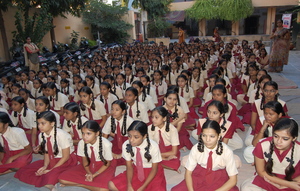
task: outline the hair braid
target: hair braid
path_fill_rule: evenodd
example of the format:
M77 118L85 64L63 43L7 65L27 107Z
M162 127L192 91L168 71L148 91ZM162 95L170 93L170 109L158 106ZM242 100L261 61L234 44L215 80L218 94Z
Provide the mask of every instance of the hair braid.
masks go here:
M115 133L116 129L115 120L116 119L111 116L111 132L114 133Z
M273 165L273 161L272 156L274 148L274 144L273 139L270 144L269 154L266 152L264 152L265 157L269 159L268 160L266 164L266 167L265 168L268 175L273 176L274 174L272 172Z
M167 118L166 125L166 132L169 132L170 130L170 113L168 113L166 117Z
M90 162L90 157L89 159L87 149L87 145L88 144L84 143L84 153L88 163L87 166L89 166Z
M144 155L144 156L147 160L149 162L151 160L152 156L150 154L150 146L151 146L149 137L147 135L146 140L147 138L147 142L148 144L146 148L145 146L145 151L146 151Z
M59 152L57 142L57 133L56 122L55 120L55 124L53 128L54 128L54 155L56 156Z
M225 131L226 133L227 128L225 126L227 122L224 114L222 118L223 118L223 124L220 126L224 133Z
M295 172L295 169L293 165L294 163L293 156L294 158L293 154L294 155L295 142L293 140L293 144L291 154L291 158L286 157L286 159L289 163L289 164L285 170L285 180L290 181L292 181L292 177Z
M203 151L204 153L204 143L202 137L202 132L199 136L199 141L197 147L198 151L202 153Z
M218 145L216 151L217 154L220 155L223 153L223 149L222 140L222 135L218 141Z
M265 97L263 93L260 106L261 111L262 110L264 110L264 107Z
M107 162L103 156L102 149L103 151L102 138L102 134L100 131L99 140L99 157L104 164L106 166L108 162Z
M131 157L135 156L134 155L132 148L132 145L131 144L127 144L126 147L126 152L131 154Z
M137 107L136 116L138 119L140 116L140 111L138 105L139 105L138 102L138 98L137 96L136 103Z
M41 154L45 154L46 153L45 146L46 142L45 138L44 133L41 134L42 140L42 141L40 145L40 148L39 153Z

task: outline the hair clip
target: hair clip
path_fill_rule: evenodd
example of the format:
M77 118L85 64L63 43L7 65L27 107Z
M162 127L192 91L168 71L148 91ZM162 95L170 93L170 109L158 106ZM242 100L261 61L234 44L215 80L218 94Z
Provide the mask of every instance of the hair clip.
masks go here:
M293 160L290 158L286 157L287 162L289 162L292 166L294 164L294 160Z
M270 153L264 152L264 156L267 158L269 159L267 160L274 160L272 158L272 154Z

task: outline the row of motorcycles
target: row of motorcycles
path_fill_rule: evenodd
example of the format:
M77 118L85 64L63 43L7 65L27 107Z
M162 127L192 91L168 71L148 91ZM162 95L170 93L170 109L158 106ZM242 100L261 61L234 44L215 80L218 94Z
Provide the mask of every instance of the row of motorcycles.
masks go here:
M48 48L44 47L42 49L39 56L40 60L40 65L46 65L49 67L53 67L61 63L65 63L69 60L77 60L84 59L88 57L90 57L91 58L96 51L100 52L101 50L110 47L106 45L89 47L87 40L86 42L80 43L80 46L78 50L70 50L69 45L64 43L63 47L64 51L59 51L59 49L58 45L54 45L53 47L53 51L51 52ZM0 63L0 78L5 75L10 76L27 69L25 65L25 60L24 56L23 47L19 46L21 47L16 47L13 51L13 58L11 61Z

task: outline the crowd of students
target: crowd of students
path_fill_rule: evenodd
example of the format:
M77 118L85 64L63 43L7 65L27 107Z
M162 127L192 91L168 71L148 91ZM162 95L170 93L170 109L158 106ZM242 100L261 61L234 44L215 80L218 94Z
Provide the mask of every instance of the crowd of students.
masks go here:
M166 190L165 168L180 174L179 168L181 164L185 167L185 179L171 190L240 190L236 187L240 159L233 151L247 145L244 154L246 161L255 164L257 175L242 184L241 190L300 190L300 172L298 167L300 156L297 139L298 133L298 124L288 116L285 102L279 99L278 86L268 73L268 54L261 41L255 41L251 46L244 39L240 45L237 39L233 39L231 43L213 42L171 43L167 46L162 43L150 45L138 44L134 46L126 45L122 47L110 48L83 60L70 60L49 70L48 65L41 65L41 71L21 72L13 77L9 76L2 77L3 89L0 93L0 175L16 171L15 177L24 182L39 187L46 187L52 190L56 189L55 185L60 181L60 186L78 186L93 190ZM244 124L249 124L246 139L242 140L237 133L238 129L245 131ZM43 155L44 159L31 163L33 153ZM119 165L126 165L126 171L120 174L114 173ZM180 155L180 150L189 151L189 155L183 160ZM195 139L199 142L193 146L191 139Z

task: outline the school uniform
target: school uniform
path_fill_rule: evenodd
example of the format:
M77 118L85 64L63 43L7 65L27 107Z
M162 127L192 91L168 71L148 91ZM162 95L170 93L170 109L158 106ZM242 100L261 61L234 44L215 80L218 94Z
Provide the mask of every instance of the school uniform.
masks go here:
M15 173L15 178L17 178L21 181L38 187L42 187L49 184L54 186L58 181L58 176L63 172L77 164L76 156L73 153L74 149L73 145L73 141L70 135L66 132L61 129L56 129L57 133L56 134L56 138L58 150L58 154L56 156L50 152L54 153L54 127L48 136L46 133L41 133L39 135L39 143L43 142L42 135L44 135L44 140L46 141L45 145L45 149L49 153L43 157L49 157L49 164L47 169L53 169L47 173L40 176L36 176L35 174L38 169L44 166L44 160L40 160L32 163L18 170L16 174ZM68 160L63 164L59 167L53 168L62 157L62 150L69 148L70 150L70 156Z
M112 88L112 90L118 98L122 100L123 98L124 100L125 94L123 94L123 88L116 85L115 84Z
M272 157L273 166L272 169L272 173L277 177L281 179L285 179L285 171L286 167L290 164L289 160L291 159L292 149L292 145L290 145L290 147L285 151L283 151L280 155L280 151L274 146L274 149L271 157ZM254 191L259 190L267 190L278 191L283 190L287 191L291 191L294 190L290 188L280 189L274 186L268 182L263 179L265 178L258 176L260 175L257 175L245 181L242 185L243 190L248 190L250 189ZM270 153L270 147L273 137L269 137L260 141L256 146L253 152L253 155L260 159L264 159L265 162L269 161L268 156ZM295 141L294 149L293 158L294 163L293 164L295 171L295 172L292 177L292 180L300 175L299 167L300 155L299 150L300 152L300 145L298 141Z
M166 80L170 82L168 83L171 85L176 85L176 79L174 74L170 72L164 77L165 82Z
M191 87L187 87L189 88L188 93L186 90L186 86L183 88L179 88L179 95L184 98L184 99L188 106L189 105L190 99L194 99L195 97L193 89ZM196 107L193 106L189 107L189 109L190 111L187 117L187 119L184 124L184 126L187 126L195 124L195 119L197 119L200 117L196 114L195 109L195 108ZM201 105L201 102L197 102L199 103L193 103L193 105ZM198 100L200 101L199 98Z
M175 70L175 71L171 69L171 72L175 77L176 80L177 78L181 73L181 69L179 69Z
M116 167L113 158L111 150L113 145L104 137L100 137L102 141L102 154L103 158L107 161L111 161L110 166L103 172L94 177L92 182L85 181L86 175L87 173L83 164L78 164L78 165L67 170L60 175L59 179L77 183L94 187L103 188L108 189L108 183L114 176ZM89 168L92 174L100 169L104 164L101 160L99 154L99 137L97 137L97 141L93 144L89 144L91 143L86 144L87 152L88 156L90 160ZM85 145L84 141L80 140L78 144L77 156L86 157L84 149Z
M35 108L35 99L33 99L29 97L28 98L26 101L27 108L28 108L33 111L37 110Z
M193 185L194 190L202 190L211 191L215 190L219 188L226 183L230 176L234 176L238 174L235 162L233 153L229 147L224 143L222 143L223 147L223 151L221 155L217 155L216 150L217 146L213 149L208 149L204 144L204 150L201 154L198 149L198 144L194 145L189 155L185 168L190 171L192 171L192 175ZM172 188L172 191L178 191L187 190L186 183L184 179L180 184ZM212 165L210 170L208 169L209 157L211 151L212 153L211 157L212 159ZM236 186L229 190L234 191L238 191L238 188Z
M161 153L165 153L171 151L173 146L179 146L179 137L177 129L171 124L169 124L169 130L167 133L166 128L166 122L165 125L161 128L155 126L153 132L152 129L152 125L148 125L148 135L150 139L155 141L159 146L160 150ZM170 160L162 160L161 164L170 168L176 171L179 169L180 165L180 153L178 148L176 155L174 156L178 157Z
M82 138L82 133L80 128L79 130L78 124L78 120L80 119L76 118L75 122L73 122L70 120L69 124L71 125L69 126L68 127L68 122L65 118L64 123L62 129L68 133L72 135L73 135L72 138L74 140L81 140ZM82 125L87 121L89 120L86 117L82 116L81 117L81 125Z
M155 89L155 92L157 96L158 100L158 104L161 105L163 98L158 98L166 94L167 93L167 89L168 87L166 82L164 81L162 81L158 84L154 82L151 82L150 85L152 87Z
M155 88L154 88L150 86L149 92L148 96L149 94L152 98L155 105L156 103L157 105L158 101ZM146 91L147 93L147 90Z
M20 84L22 87L23 88L27 89L27 90L31 91L31 90L33 87L33 82L28 80L26 81L21 81Z
M48 98L50 101L50 105L52 110L56 111L56 112L61 110L61 108L63 108L65 104L67 104L69 101L67 96L60 92L57 93L57 98L55 94L55 96L50 96ZM49 98L51 97L51 99Z
M68 97L70 96L74 97L75 93L74 94L74 90L70 85L69 87L63 88L61 88L61 93L62 93Z
M96 98L100 93L100 88L98 84L94 83L94 85L91 85L90 88L92 90L94 98Z
M127 89L128 88L132 86L128 83L125 82L123 83L120 85L115 85L119 87L119 88L122 92L123 97L125 97L125 93ZM125 86L124 84L125 83Z
M31 131L30 133L26 133L26 132L31 130L33 128L37 128L36 119L36 117L35 112L27 108L26 112L26 116L24 116L24 109L23 107L20 113L17 113L16 117L13 111L11 115L11 119L13 123L13 124L22 129L25 131L28 141L31 143Z
M3 109L9 110L9 106L7 102L6 102L4 98L3 97L0 101L0 108L5 108Z
M31 95L35 98L37 98L41 96L43 96L43 92L41 88L37 89L33 88L29 91L31 91Z
M143 103L145 106L147 111L152 111L155 107L155 105L151 96L146 94L144 102L143 99L143 95L144 97L143 92L138 98L139 102Z
M115 95L111 93L108 93L108 95L106 99L104 96L102 96L103 100L102 102L104 105L106 112L106 113L110 113L112 108L112 103L117 100L118 100L118 97ZM96 99L101 101L101 95L99 95Z
M124 77L126 78L125 82L131 85L134 81L137 81L137 78L135 76L131 75L127 76Z
M152 163L160 163L162 160L161 155L158 144L154 141L150 139L150 145L149 154L151 155L151 159L149 162L144 156L145 152L145 148L148 146L147 139L143 139L145 140L140 145L136 147L131 147L134 154L132 158L131 154L126 151L127 144L129 144L129 140L125 141L122 146L122 157L127 161L132 161L133 165L133 169L132 186L134 190L136 190L143 185L143 184L150 173L152 169ZM158 164L158 168L157 172L155 176L145 189L145 191L151 191L155 190L164 191L166 190L166 182L164 174L164 170L160 164ZM127 172L125 171L112 179L112 181L119 191L127 191ZM143 168L144 179L141 178L139 179L138 173L143 173L138 171L138 166L137 162L141 162ZM137 157L138 148L141 158L142 162Z
M1 159L0 172L1 173L5 172L11 168L16 168L18 169L29 164L31 162L32 158L32 153L30 152L29 154L21 156L16 159L10 163L6 164L5 164L8 159L13 156L18 154L23 151L25 147L29 145L29 143L25 134L24 130L21 129L17 127L12 127L8 126L6 131L4 134L0 133L0 143L4 149L4 155L2 161Z
M136 100L132 106L131 106L127 104L127 114L135 120L139 120L145 122L145 123L149 123L149 120L147 111L145 105L143 103L139 102L137 103ZM140 111L139 116L138 118L137 115L137 110L139 110ZM137 104L138 104L138 108L137 109Z
M102 116L105 116L107 114L105 110L104 104L99 100L95 99L94 102L95 106L95 110L94 111L91 107L92 103L91 101L90 105L84 104L85 108L85 111L81 110L81 112L87 119L97 121L97 122L99 125L102 121Z

